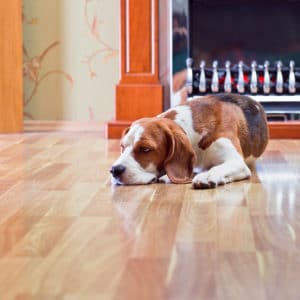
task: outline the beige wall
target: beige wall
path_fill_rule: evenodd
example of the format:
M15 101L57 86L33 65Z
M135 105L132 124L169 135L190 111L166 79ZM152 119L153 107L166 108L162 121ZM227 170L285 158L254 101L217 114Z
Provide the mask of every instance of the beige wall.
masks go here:
M24 94L25 118L39 120L108 120L113 117L114 109L114 87L119 78L119 0L23 0L24 63L24 83L25 89Z

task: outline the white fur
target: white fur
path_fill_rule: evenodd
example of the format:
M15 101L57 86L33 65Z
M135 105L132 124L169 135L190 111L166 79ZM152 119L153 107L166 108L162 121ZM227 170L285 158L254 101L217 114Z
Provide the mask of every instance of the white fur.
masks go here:
M139 141L144 131L144 128L138 124L132 126L129 131L124 137L123 140L123 144L125 147L131 145L135 144L138 140Z
M194 130L193 124L192 113L191 108L188 106L179 106L173 109L177 112L177 113L174 120L186 133L192 145L198 147L198 144L205 135L201 134L200 134Z
M170 184L171 182L171 181L166 173L165 175L164 175L159 178L159 182L167 184Z
M182 105L184 106L179 106L171 109L168 111L176 111L177 113L174 120L185 132L187 135L194 150L196 154L198 163L196 165L200 167L202 167L201 163L202 157L202 151L199 147L198 145L201 140L206 136L207 132L205 131L199 134L199 133L194 130L191 107L187 106ZM164 117L165 112L164 114L159 115L159 117Z
M195 176L193 180L193 185L195 188L204 187L211 187L250 177L251 173L243 158L238 152L230 140L226 138L220 138L211 144L207 149L203 150L198 146L199 142L204 138L207 133L205 131L200 134L195 131L193 127L192 112L190 106L179 106L174 109L177 113L174 121L185 131L192 145L197 157L196 167L200 169L210 169ZM142 184L149 183L156 179L158 175L157 167L152 164L144 168L134 159L133 150L135 143L139 141L144 131L142 125L136 124L129 131L123 139L124 151L114 165L122 164L126 169L121 180L112 179L113 183L124 184ZM166 174L159 179L163 182L168 183L171 181ZM157 117L163 117L163 114Z
M193 180L193 186L197 188L203 186L216 186L238 180L244 179L250 177L251 173L249 169L245 163L242 157L238 152L230 140L226 138L219 138L214 142L205 150L202 153L203 157L202 162L204 166L213 166L209 170L196 175Z
M191 107L187 106L179 106L170 110L174 110L178 113L177 114L174 121L185 131L187 135L196 154L197 160L196 167L200 168L204 168L207 167L205 163L203 160L204 151L198 146L199 142L207 135L207 131L204 131L200 134L194 130Z
M139 141L144 131L144 128L138 124L135 124L123 138L124 151L114 164L114 166L119 165L123 165L126 169L122 176L122 180L118 180L112 177L112 184L142 184L149 183L156 179L158 173L156 168L152 163L144 169L134 158L133 153L134 144Z

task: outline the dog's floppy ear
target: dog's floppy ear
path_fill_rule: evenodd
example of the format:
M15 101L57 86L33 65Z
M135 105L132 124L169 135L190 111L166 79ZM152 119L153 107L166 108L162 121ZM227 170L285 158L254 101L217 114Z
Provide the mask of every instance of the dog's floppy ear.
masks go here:
M185 133L181 130L172 128L167 135L169 150L168 155L165 161L165 170L171 182L176 183L190 183L192 178L193 172L193 168L196 160L196 156L191 144L188 138Z

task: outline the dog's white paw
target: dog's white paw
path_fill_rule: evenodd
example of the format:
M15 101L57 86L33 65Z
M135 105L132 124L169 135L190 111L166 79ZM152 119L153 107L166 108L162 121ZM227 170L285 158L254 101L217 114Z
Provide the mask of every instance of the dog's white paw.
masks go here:
M215 172L213 171L207 171L196 175L193 179L192 184L193 188L198 189L203 189L214 188L220 185L223 185L231 181L227 178L225 176L221 176Z
M161 176L158 181L161 183L170 184L171 182L171 181L167 175L168 174Z
M236 168L232 169L225 167L221 165L213 168L205 172L198 174L194 177L192 182L193 188L198 189L203 189L214 188L221 185L235 181L249 178L251 176L251 172L247 166L245 165L236 166Z

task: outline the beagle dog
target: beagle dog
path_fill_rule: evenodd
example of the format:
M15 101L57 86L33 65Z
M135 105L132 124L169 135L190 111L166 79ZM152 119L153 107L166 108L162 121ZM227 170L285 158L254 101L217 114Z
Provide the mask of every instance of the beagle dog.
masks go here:
M251 172L247 166L262 154L268 144L268 130L266 118L263 107L257 102L249 97L237 94L215 94L194 99L182 105L172 108L153 118L145 118L135 121L130 128L125 130L121 139L121 155L111 167L112 183L128 185L135 184L147 184L159 181L175 183L191 183L195 189L211 188L231 182L250 178ZM195 169L198 173L193 177Z

